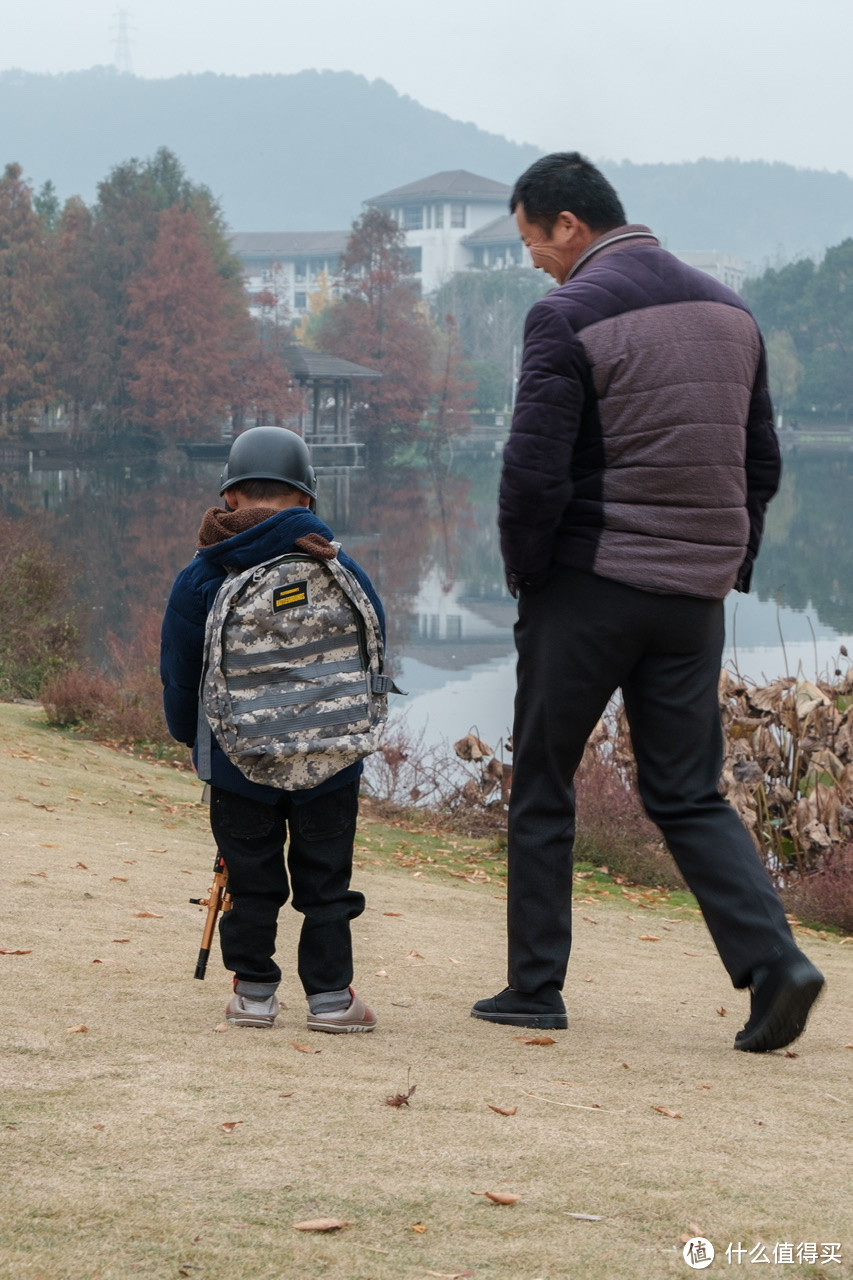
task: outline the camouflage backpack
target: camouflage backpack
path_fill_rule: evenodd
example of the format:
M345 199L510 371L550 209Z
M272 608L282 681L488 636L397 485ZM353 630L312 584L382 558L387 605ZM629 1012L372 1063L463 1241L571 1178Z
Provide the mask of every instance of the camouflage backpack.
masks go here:
M383 640L376 611L357 578L337 560L338 545L311 535L312 550L286 553L242 572L229 574L221 585L207 620L200 702L205 719L226 755L252 781L288 790L310 788L376 750L386 717L388 691L401 692L383 672ZM199 774L204 778L203 741L200 733Z

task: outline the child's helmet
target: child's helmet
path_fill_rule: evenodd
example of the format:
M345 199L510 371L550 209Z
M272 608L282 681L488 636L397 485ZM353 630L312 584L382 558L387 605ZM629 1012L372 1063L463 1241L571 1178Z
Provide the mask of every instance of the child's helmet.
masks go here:
M289 429L272 426L262 426L249 429L237 436L231 447L227 461L220 477L220 496L229 487L245 480L264 479L288 483L315 499L317 492L316 478L309 451L303 439Z

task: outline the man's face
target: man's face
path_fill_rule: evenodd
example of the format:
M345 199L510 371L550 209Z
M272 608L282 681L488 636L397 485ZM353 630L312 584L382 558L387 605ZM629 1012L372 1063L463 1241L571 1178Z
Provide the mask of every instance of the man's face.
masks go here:
M561 285L565 282L572 268L587 245L595 237L587 226L570 213L560 213L550 231L546 233L540 226L528 221L523 205L519 204L516 209L516 219L521 239L530 251L534 267L550 275Z

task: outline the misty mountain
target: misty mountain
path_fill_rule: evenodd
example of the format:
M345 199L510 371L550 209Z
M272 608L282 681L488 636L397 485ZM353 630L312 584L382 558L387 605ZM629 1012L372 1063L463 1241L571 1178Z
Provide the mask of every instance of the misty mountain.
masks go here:
M224 76L211 73L150 81L103 67L87 71L55 75L10 71L0 74L0 164L17 161L36 188L52 179L62 200L75 193L90 201L111 167L130 158L146 159L163 145L177 154L192 181L206 184L219 201L233 231L337 230L350 226L365 199L437 171L464 169L509 184L540 152L421 106L383 81L369 81L354 73L306 71L291 75ZM825 248L853 235L853 177L774 163L701 160L695 163L644 165L598 160L621 194L630 220L649 224L671 249L720 249L743 256L756 270L804 255L820 256ZM584 144L569 128L566 147Z

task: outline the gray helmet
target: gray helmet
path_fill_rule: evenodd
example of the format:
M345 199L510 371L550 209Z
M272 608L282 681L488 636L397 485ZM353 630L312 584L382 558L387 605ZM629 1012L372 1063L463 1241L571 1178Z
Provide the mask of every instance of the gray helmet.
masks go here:
M229 487L245 480L264 479L287 483L315 499L317 490L315 473L311 464L310 453L303 439L288 429L271 426L263 426L249 429L237 436L231 447L227 461L220 477L220 496Z

